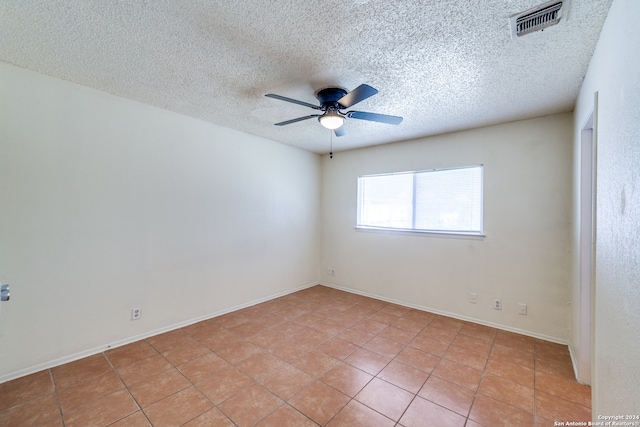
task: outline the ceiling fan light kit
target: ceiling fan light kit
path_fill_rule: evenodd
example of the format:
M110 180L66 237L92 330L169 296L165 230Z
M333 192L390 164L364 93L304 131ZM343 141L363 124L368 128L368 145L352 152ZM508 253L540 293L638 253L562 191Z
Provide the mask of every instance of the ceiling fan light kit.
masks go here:
M342 126L346 122L346 118L352 118L357 119L397 125L403 120L402 117L358 111L342 111L378 93L376 89L363 83L352 91L348 93L345 89L338 87L330 87L321 89L316 92L315 95L321 105L316 105L275 94L267 94L264 96L309 107L324 112L321 114L314 114L276 123L275 126L283 126L316 117L322 126L328 129L333 130L336 136L342 136L346 134Z
M340 128L345 122L345 118L337 112L329 111L323 115L321 115L318 119L322 126L328 129L333 130Z

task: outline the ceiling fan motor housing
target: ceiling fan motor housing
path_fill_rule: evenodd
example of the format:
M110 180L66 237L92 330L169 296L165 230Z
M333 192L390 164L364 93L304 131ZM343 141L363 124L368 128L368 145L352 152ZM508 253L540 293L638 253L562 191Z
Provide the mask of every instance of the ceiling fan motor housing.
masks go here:
M333 109L342 109L347 108L337 102L348 93L345 89L334 87L330 87L328 88L320 89L314 94L322 106L326 108L333 107Z

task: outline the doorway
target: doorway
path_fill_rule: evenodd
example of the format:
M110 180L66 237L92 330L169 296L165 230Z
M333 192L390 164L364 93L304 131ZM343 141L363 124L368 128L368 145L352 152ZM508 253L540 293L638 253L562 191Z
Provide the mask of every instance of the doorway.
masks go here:
M580 342L578 370L578 380L585 384L591 384L591 373L593 326L593 312L595 242L595 191L596 185L595 174L596 138L597 92L594 97L594 108L581 129L580 152L580 252L579 259L580 267L579 271L580 277Z

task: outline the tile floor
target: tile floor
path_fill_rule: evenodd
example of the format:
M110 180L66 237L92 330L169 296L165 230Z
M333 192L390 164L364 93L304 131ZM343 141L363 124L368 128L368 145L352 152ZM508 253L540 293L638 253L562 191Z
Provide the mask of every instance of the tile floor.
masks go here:
M487 426L552 426L555 421L585 421L591 419L591 390L575 382L567 347L320 286L316 286L280 298L31 375L0 385L0 426L190 426L386 426Z

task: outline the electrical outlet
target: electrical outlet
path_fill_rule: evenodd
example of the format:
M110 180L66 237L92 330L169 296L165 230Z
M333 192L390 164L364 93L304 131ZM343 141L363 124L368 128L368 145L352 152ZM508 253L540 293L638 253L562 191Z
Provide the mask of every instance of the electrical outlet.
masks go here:
M333 276L335 276L335 269L332 267L327 267L326 271L328 275Z
M131 309L131 320L137 320L141 318L141 308L139 307L135 307Z
M493 300L493 308L496 310L501 310L502 308L502 303L501 299L497 299L497 298Z
M475 293L470 293L469 296L469 303L477 304L477 294Z
M527 305L522 303L519 303L519 314L522 315L527 315Z

